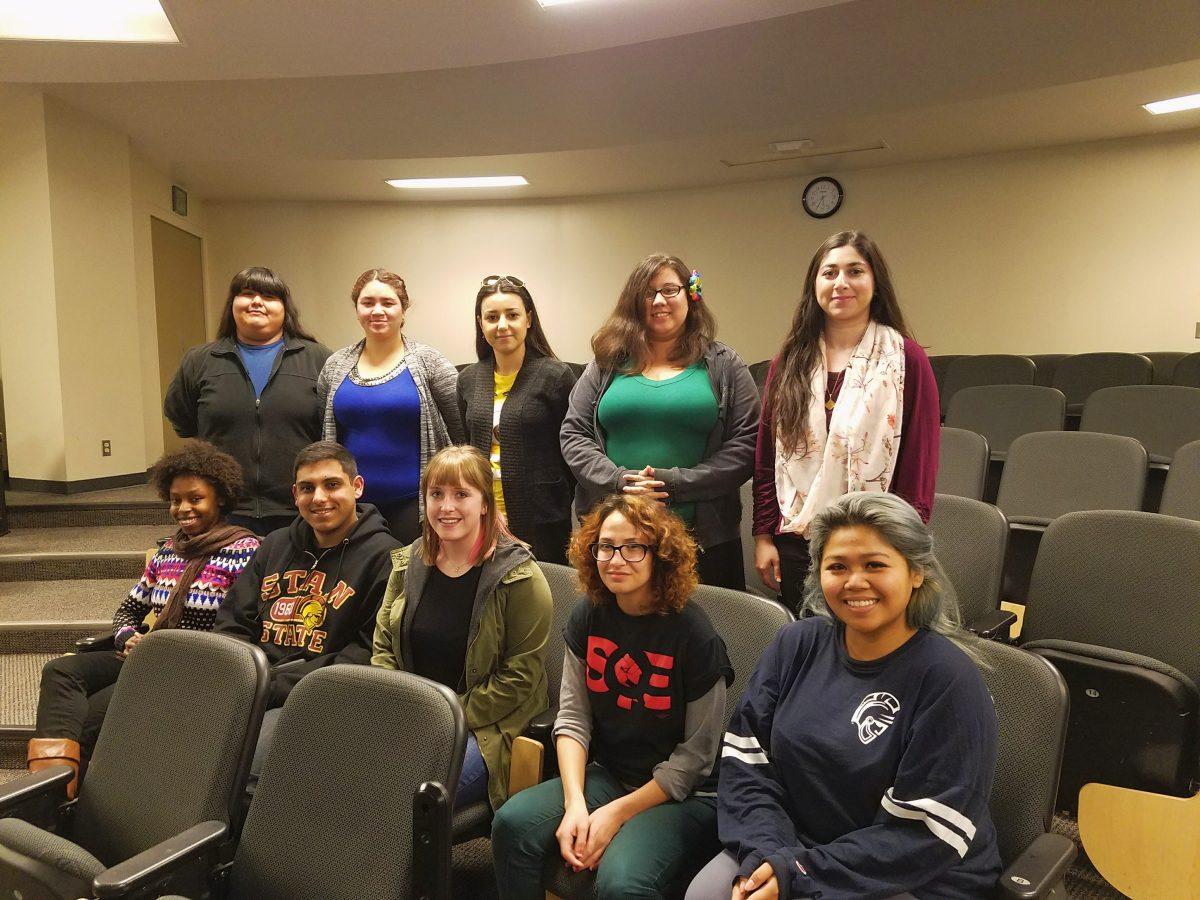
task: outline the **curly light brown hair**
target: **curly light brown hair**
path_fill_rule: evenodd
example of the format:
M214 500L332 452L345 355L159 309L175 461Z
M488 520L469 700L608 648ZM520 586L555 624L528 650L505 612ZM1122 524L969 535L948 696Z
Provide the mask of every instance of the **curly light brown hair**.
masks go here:
M162 500L169 501L172 482L178 477L195 476L204 479L215 489L220 508L226 513L235 506L243 488L243 473L240 465L234 458L207 442L200 440L189 440L177 451L166 454L156 461L149 472L149 482Z
M650 586L655 601L654 612L661 615L681 612L699 582L696 570L697 547L682 520L658 503L638 496L614 494L599 502L588 514L572 537L568 551L569 560L575 569L584 591L596 606L615 601L614 595L604 584L599 573L597 562L591 555L590 545L597 542L602 525L611 514L620 513L653 548Z

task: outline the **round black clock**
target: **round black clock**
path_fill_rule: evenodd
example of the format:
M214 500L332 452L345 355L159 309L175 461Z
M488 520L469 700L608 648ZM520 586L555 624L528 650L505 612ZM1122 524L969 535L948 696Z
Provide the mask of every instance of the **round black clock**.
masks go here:
M823 219L832 216L841 206L844 196L843 188L839 182L832 177L822 176L813 179L805 186L802 196L803 207L808 214L814 218Z

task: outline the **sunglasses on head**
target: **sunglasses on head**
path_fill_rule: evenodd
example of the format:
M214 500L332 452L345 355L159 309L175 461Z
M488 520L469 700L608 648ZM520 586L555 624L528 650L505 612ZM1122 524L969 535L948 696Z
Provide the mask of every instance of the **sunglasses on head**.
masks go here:
M504 282L516 287L525 287L525 283L517 277L509 275L489 275L484 278L481 283L481 287L492 287Z

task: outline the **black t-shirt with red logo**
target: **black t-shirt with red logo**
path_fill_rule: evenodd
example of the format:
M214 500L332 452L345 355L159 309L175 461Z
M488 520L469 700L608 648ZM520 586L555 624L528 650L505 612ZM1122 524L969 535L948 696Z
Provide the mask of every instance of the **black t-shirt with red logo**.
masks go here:
M721 676L730 682L733 675L724 643L701 608L690 604L678 613L629 616L613 600L596 607L586 596L574 607L564 631L567 648L585 663L586 683L592 718L591 758L603 765L623 784L633 789L650 781L654 767L668 758L684 737L686 705L705 696ZM716 771L709 779L715 784Z

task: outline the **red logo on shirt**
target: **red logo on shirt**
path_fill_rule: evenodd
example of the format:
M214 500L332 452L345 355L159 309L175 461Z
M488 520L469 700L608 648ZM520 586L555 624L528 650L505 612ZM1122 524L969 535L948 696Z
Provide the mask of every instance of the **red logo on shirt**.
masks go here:
M614 641L589 634L586 655L586 681L589 691L596 693L616 692L616 704L620 709L631 710L637 705L656 712L668 712L671 708L670 685L674 662L674 656L638 650L624 651Z

